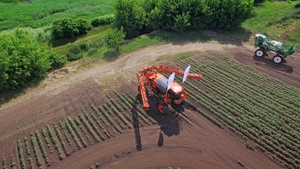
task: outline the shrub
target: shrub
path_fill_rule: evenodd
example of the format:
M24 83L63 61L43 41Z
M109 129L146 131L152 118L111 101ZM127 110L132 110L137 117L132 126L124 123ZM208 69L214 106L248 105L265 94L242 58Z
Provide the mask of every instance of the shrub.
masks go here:
M86 34L91 27L91 23L90 23L85 19L77 19L74 21L76 23L76 27L78 30L80 35L81 34Z
M90 42L84 42L79 45L79 46L81 50L89 50L91 46Z
M45 44L40 44L26 31L18 29L9 34L1 35L0 36L0 91L19 88L27 84L31 81L36 81L44 77L47 71L53 68L57 68L63 66L66 62L64 55L58 55L50 50L49 46Z
M300 8L300 2L297 2L294 7L296 8Z
M74 19L68 18L59 18L61 19L56 19L53 23L52 29L52 33L55 39L69 38L79 34L79 30L77 28L76 23L72 20Z
M55 53L51 54L49 57L49 61L53 64L51 64L51 69L53 70L63 67L67 62L67 58L65 55L57 54L53 54Z
M67 57L68 61L72 61L77 60L83 57L83 54L81 52L81 48L76 44L74 45L68 50Z
M123 29L119 30L115 28L113 29L109 29L109 30L105 39L105 41L109 48L114 48L118 50L119 50L119 47L122 42L123 42L125 35L123 32Z
M98 17L92 20L91 23L93 27L98 27L98 26L111 24L115 19L115 17L113 16L105 16L103 17Z
M52 29L52 33L55 39L71 38L72 37L82 34L86 34L89 29L90 29L91 25L86 19L78 19L74 20L70 18L59 18L61 19L56 19L53 23Z

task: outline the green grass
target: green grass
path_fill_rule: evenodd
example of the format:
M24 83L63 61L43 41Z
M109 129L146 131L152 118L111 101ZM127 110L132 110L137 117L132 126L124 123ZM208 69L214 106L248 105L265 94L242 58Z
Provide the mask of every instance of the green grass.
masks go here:
M293 43L300 47L300 18L299 20L300 9L294 7L297 2L296 1L289 3L285 1L280 1L270 2L266 1L260 6L256 7L257 16L253 18L246 20L242 25L243 28L250 30L253 34L266 32L275 37L281 41L288 43Z
M187 54L182 54L178 56L174 59L174 62L187 58L188 58L193 54L189 53L185 53Z
M79 45L83 43L88 43L92 46L87 50L82 50L81 53L83 55L83 59L80 62L82 66L87 66L91 63L94 63L95 61L104 59L107 60L115 60L118 56L135 51L139 49L154 45L159 45L169 43L179 44L184 44L190 41L200 41L202 42L210 40L216 40L213 38L208 37L197 31L188 31L180 33L165 31L160 31L145 35L142 35L136 38L128 40L124 40L124 43L120 47L120 51L116 51L115 49L111 49L106 46L104 39L107 34L108 28L111 26L100 26L89 31L87 35L85 35L71 39L59 40L52 42L53 46L59 46L52 49L59 53L63 54L67 54L70 48L75 45Z
M8 4L0 3L0 30L10 29L17 27L30 27L34 28L46 26L51 24L57 18L67 17L76 18L83 18L91 20L96 17L101 16L112 14L114 13L113 2L114 4L115 0L88 0L90 1L82 0L32 0L32 2L28 3Z

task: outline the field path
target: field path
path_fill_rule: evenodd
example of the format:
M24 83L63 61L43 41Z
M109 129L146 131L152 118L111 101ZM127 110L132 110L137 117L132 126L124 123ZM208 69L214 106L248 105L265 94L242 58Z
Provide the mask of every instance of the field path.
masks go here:
M52 96L56 95L88 80L92 80L101 86L109 86L113 85L117 89L120 85L117 79L120 77L127 77L132 81L136 81L136 72L145 67L163 62L168 62L170 56L178 55L184 53L200 53L204 55L208 54L209 52L228 56L242 63L250 65L261 71L281 80L286 83L300 88L300 55L294 55L298 58L293 59L289 57L287 58L287 62L279 65L274 64L271 60L272 56L268 56L258 59L253 56L256 49L252 46L249 45L237 46L229 44L219 44L218 42L202 43L196 42L198 43L187 43L183 45L178 45L170 43L164 45L147 47L131 53L119 56L119 58L111 62L107 62L100 64L91 64L88 68L68 67L63 68L50 73L46 79L37 87L32 89L28 89L25 94L13 100L6 104L0 106L2 108L9 107L21 102L32 99L32 97L43 96L43 95Z

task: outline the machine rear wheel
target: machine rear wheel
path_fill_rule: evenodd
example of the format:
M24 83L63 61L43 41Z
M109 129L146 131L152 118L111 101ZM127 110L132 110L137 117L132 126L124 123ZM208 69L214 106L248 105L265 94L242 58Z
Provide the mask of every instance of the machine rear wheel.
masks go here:
M259 49L255 51L255 56L260 57L264 56L265 52L263 50Z
M169 113L169 109L167 104L162 101L160 101L157 103L157 107L160 113L165 114Z
M282 63L283 59L281 56L277 55L273 57L273 62L277 64L278 64Z

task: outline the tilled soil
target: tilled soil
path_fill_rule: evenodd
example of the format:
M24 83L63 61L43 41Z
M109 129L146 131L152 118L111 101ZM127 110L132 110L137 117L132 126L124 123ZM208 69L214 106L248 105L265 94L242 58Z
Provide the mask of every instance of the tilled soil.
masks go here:
M22 139L27 134L48 124L76 115L80 110L80 105L87 105L91 102L96 105L100 105L106 102L105 94L114 91L119 91L123 93L137 93L137 83L136 72L144 67L164 63L169 64L175 55L186 53L197 54L197 59L212 54L226 55L244 64L250 65L263 72L290 85L300 88L300 58L287 58L285 63L278 65L271 62L271 55L261 58L254 57L254 47L245 45L243 46L225 45L213 43L189 43L182 45L169 44L158 46L151 46L120 57L114 61L98 64L92 64L89 68L67 67L50 73L46 79L37 87L29 89L22 95L0 106L0 157L8 157L12 154L17 154L16 145L17 139ZM135 142L133 130L129 130L125 133L99 144L95 144L85 149L78 151L62 161L56 160L50 168L88 168L90 164L101 163L103 168L157 168L173 166L196 168L228 168L240 168L248 166L252 168L280 168L282 167L258 150L252 151L246 148L245 141L227 131L220 129L192 110L188 110L188 114L193 117L197 125L191 126L185 123L181 124L183 128L178 135L168 136L161 132L159 125L141 128L143 151L135 151ZM115 153L119 154L117 158Z

